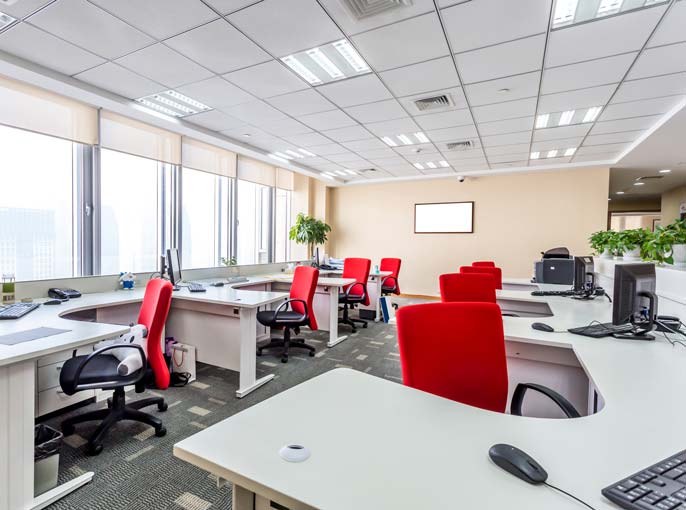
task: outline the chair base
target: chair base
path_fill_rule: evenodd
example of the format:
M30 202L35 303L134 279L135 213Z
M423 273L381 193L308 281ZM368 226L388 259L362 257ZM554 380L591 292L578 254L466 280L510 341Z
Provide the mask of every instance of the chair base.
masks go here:
M157 405L159 411L164 412L169 408L162 397L154 397L138 400L127 405L125 401L125 393L123 388L115 388L113 397L108 400L108 408L89 412L66 419L61 424L61 429L64 435L72 435L75 430L75 425L91 421L102 421L88 441L86 451L89 456L98 455L103 450L103 440L113 425L122 420L130 420L140 422L154 427L156 436L161 437L166 435L166 429L160 419L139 410L152 405Z
M343 317L339 318L338 321L339 324L346 324L352 328L352 333L356 333L357 331L356 323L361 324L363 328L368 328L368 323L365 319L353 318L349 316L349 307L347 303L345 303L343 309L342 308L343 313Z
M256 355L261 356L264 349L282 348L281 359L281 363L288 363L289 353L291 348L299 348L307 350L309 353L309 357L314 357L316 350L313 346L306 344L304 338L271 338L268 344L262 346L258 346Z

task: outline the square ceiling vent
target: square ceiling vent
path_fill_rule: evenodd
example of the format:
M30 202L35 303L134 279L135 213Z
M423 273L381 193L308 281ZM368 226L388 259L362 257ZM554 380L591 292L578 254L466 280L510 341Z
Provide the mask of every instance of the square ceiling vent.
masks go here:
M340 0L355 20L363 20L390 11L413 5L413 0Z

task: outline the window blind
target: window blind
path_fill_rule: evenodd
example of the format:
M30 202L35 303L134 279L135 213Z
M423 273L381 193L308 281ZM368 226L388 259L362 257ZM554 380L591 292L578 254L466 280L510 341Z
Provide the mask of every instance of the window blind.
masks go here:
M268 186L275 186L276 180L276 171L275 167L266 163L243 156L239 155L237 173L239 179L256 183Z
M110 149L172 164L181 164L181 135L152 126L108 111L102 111L100 122L101 147Z
M228 150L189 138L183 136L182 145L182 165L185 167L228 177L236 177L236 154Z
M280 168L276 168L276 187L281 189L288 190L292 191L294 187L294 177L293 172L285 169Z

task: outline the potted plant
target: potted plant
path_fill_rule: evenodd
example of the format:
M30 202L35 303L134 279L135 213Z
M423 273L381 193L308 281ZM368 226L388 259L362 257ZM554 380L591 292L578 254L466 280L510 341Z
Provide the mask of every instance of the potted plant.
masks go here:
M666 229L670 231L672 238L672 264L679 266L686 266L686 220L677 220L666 227Z
M610 245L610 237L611 231L599 231L592 234L589 239L590 245L593 249L597 255L598 255L602 258L611 258Z
M616 235L617 239L615 243L619 246L618 250L622 252L625 259L632 260L638 260L640 257L643 244L650 237L650 233L647 229L639 228L637 229L630 229L619 232Z
M331 231L331 227L326 223L311 216L299 213L294 224L289 232L289 239L294 241L298 244L307 244L308 248L308 255L314 256L314 246L324 244L327 240L327 234Z
M674 261L672 253L673 252L674 236L672 231L666 227L657 227L654 233L647 237L642 246L641 254L642 260L651 261L660 264L672 264Z

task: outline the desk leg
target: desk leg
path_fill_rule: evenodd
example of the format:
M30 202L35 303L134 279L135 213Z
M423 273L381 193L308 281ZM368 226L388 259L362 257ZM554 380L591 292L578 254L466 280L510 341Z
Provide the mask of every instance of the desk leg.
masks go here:
M329 304L330 308L329 315L330 320L329 333L329 340L327 343L327 347L332 347L348 338L347 335L338 336L338 300L339 288L331 286L329 288Z
M275 377L273 373L256 380L256 361L257 329L256 319L257 309L240 307L240 354L239 377L239 388L236 392L236 397L241 398L263 385Z
M374 321L378 323L381 319L380 301L382 290L382 278L378 276L376 278L376 302L375 306L376 310L376 315Z
M36 360L30 360L6 366L0 368L0 510L38 510L61 498L92 479L94 473L89 472L34 499L34 461L33 457L34 443Z

